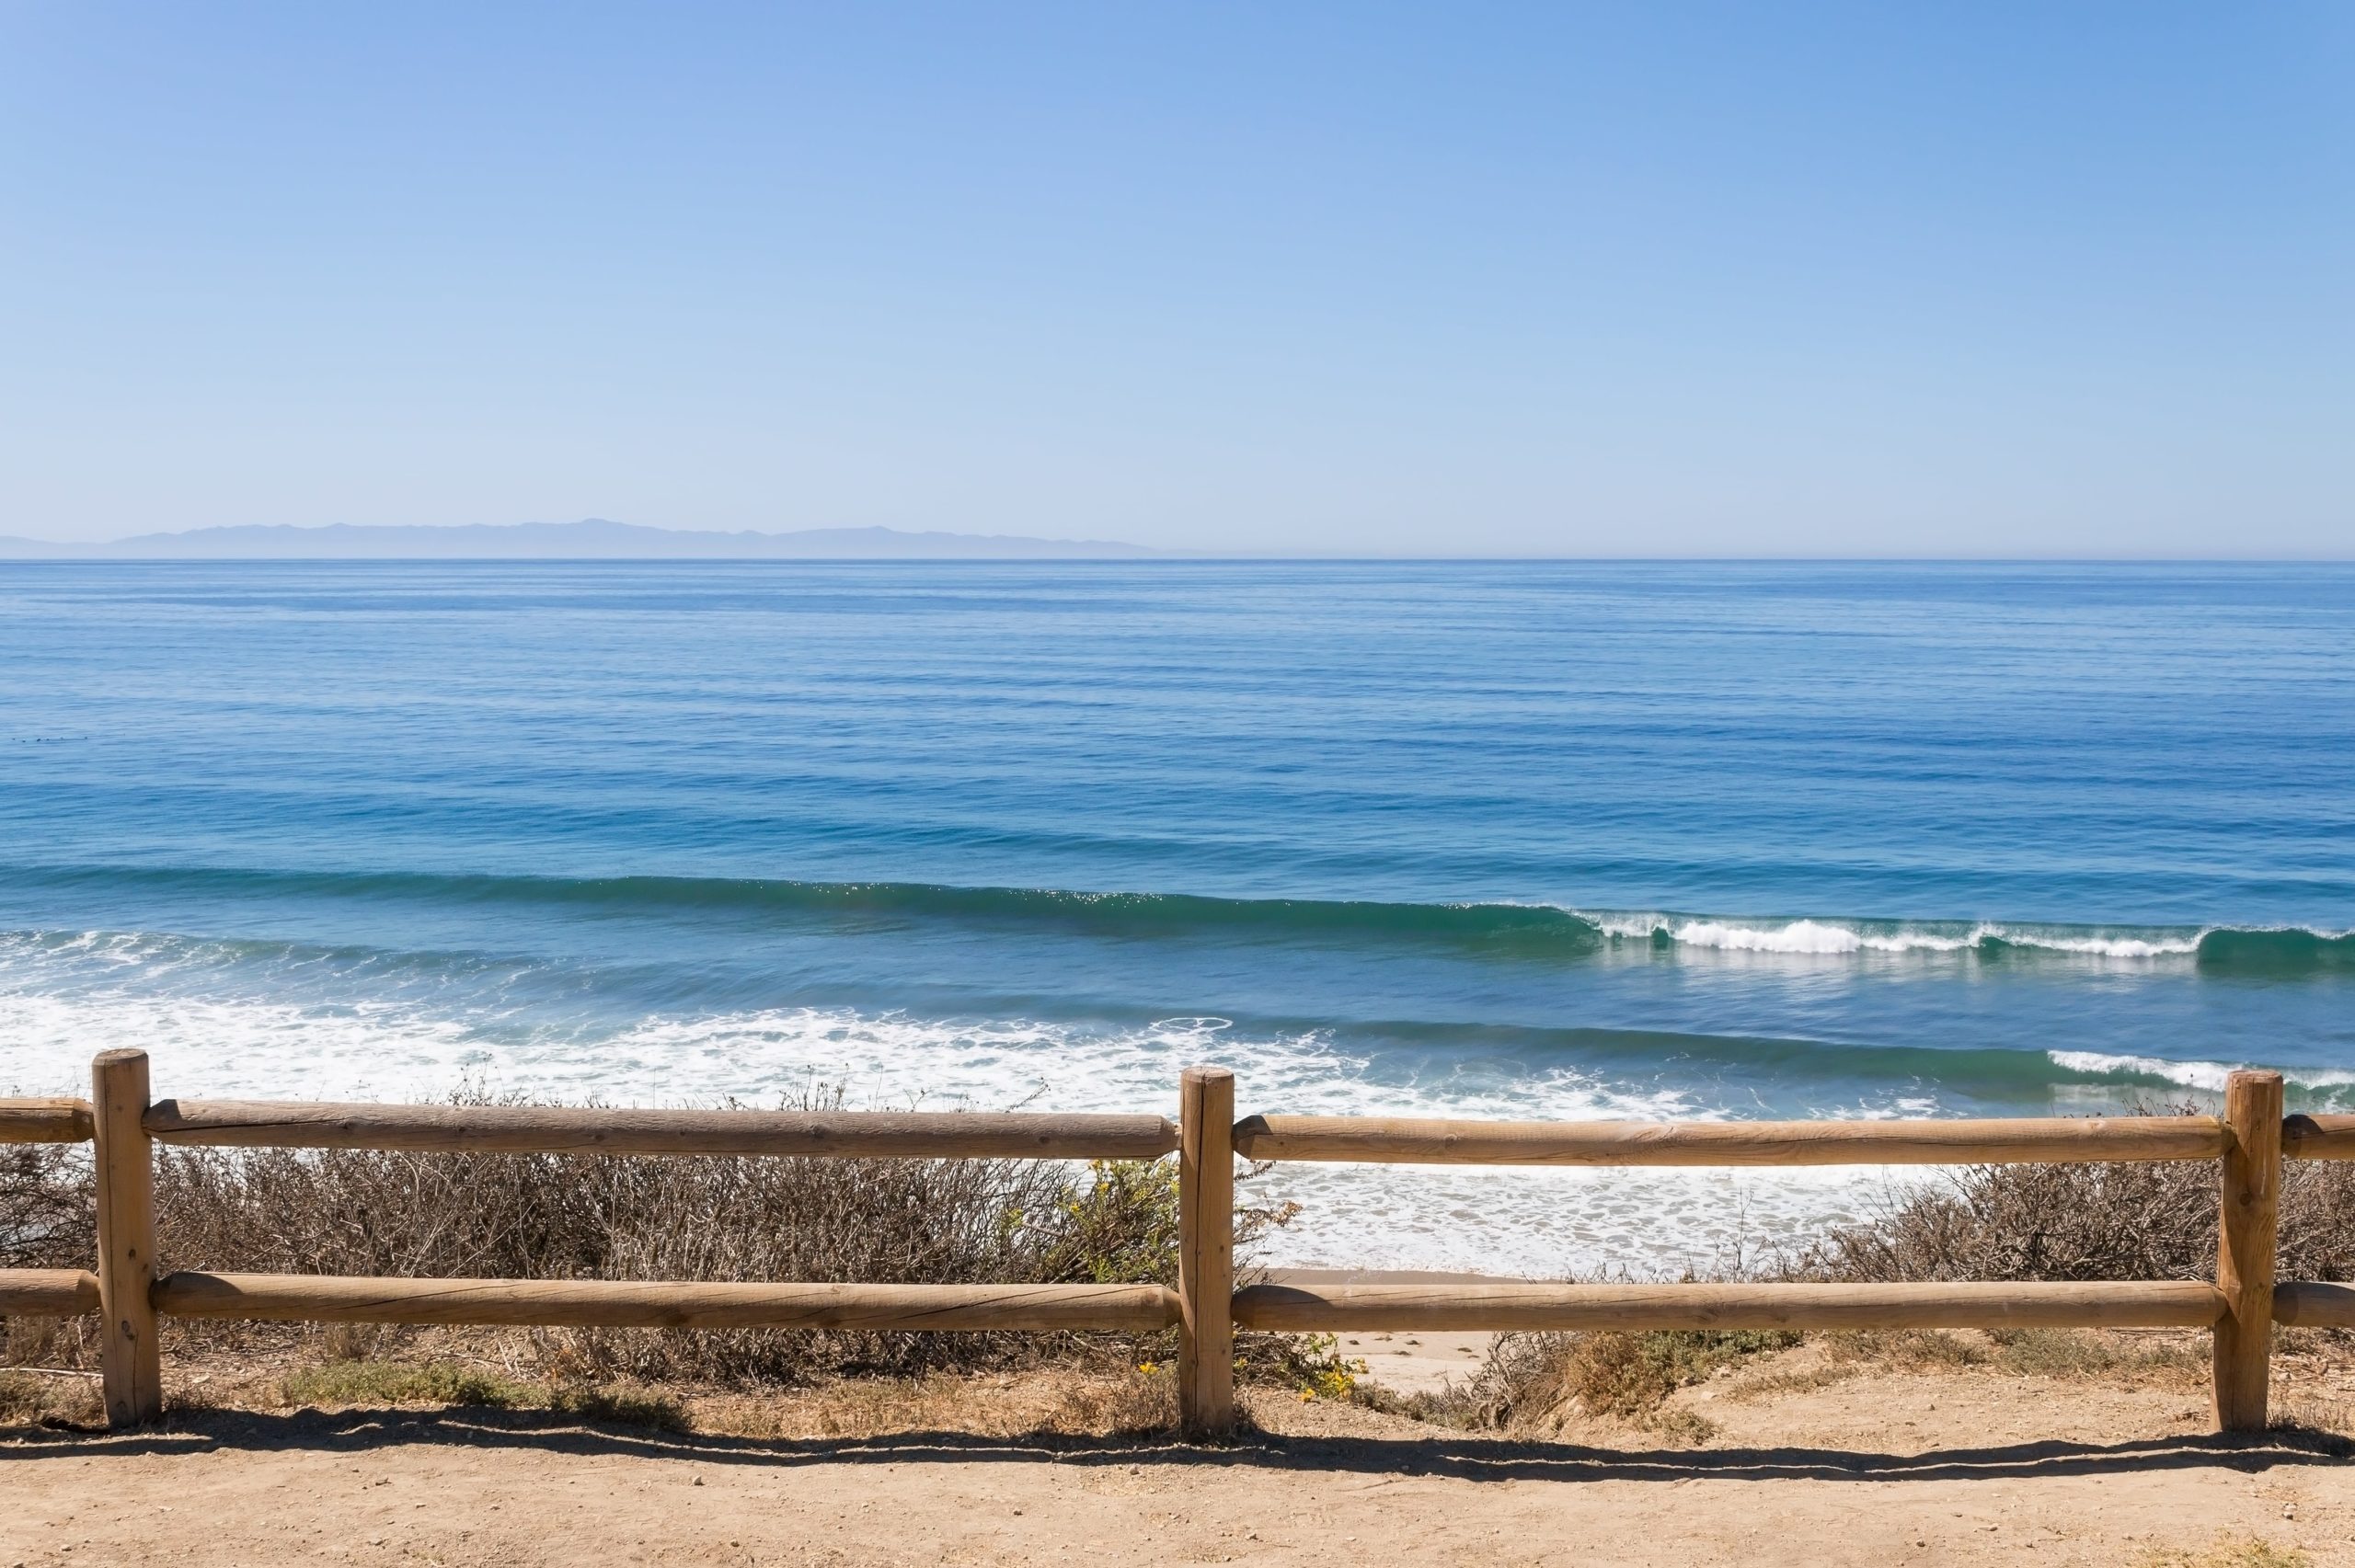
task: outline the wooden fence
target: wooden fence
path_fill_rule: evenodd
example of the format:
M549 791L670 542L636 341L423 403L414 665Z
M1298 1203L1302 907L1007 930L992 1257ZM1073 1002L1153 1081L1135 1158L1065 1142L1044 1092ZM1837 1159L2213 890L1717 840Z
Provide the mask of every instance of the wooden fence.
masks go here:
M1180 1407L1189 1431L1215 1434L1233 1424L1233 1330L1342 1331L2172 1327L2212 1329L2216 1419L2229 1432L2264 1427L2273 1323L2355 1326L2355 1286L2274 1282L2278 1196L2283 1159L2355 1159L2355 1116L2283 1116L2281 1078L2267 1071L2232 1074L2222 1117L1756 1123L1508 1123L1263 1115L1235 1120L1233 1074L1204 1067L1184 1072L1177 1123L1153 1115L950 1114L570 1109L151 1100L145 1053L110 1050L94 1060L92 1099L0 1100L0 1142L95 1142L98 1236L96 1270L0 1270L0 1315L101 1316L102 1379L109 1424L134 1426L161 1414L158 1315L350 1322L712 1328L774 1326L901 1331L1179 1330ZM155 1142L215 1146L873 1158L1148 1159L1179 1157L1180 1285L945 1286L338 1277L156 1271L152 1175ZM1233 1287L1234 1159L1524 1165L1782 1166L2217 1160L2221 1170L2221 1240L2215 1280L2195 1282L1575 1285L1521 1282Z

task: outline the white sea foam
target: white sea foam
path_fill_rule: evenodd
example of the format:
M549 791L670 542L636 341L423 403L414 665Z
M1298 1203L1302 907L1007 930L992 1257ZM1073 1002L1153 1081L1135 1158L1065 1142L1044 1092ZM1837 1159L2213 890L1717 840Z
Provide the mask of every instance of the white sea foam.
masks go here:
M2154 959L2195 955L2208 931L2116 933L1992 923L1879 926L1811 918L1777 921L1616 912L1571 911L1593 922L1606 937L1647 942L1663 934L1677 946L1735 953L1832 956L1870 953L1936 955L1972 952L1992 942L2014 948L2110 959Z
M2233 1067L2228 1064L2207 1061L2176 1061L2149 1057L2056 1049L2047 1052L2049 1059L2065 1070L2106 1077L2132 1076L2153 1079L2204 1093L2222 1093Z
M2154 937L2103 934L2075 935L1995 926L1983 927L1984 933L2016 946L2119 959L2145 959L2195 956L2207 931Z
M1800 920L1781 926L1754 927L1713 921L1691 921L1669 927L1669 935L1681 945L1733 951L1811 955L1837 955L1867 951L1951 951L1971 945L1972 937L1945 937L1928 933L1877 934L1825 921Z
M759 1104L817 1084L843 1084L853 1105L1173 1111L1178 1070L1197 1060L1225 1061L1242 1074L1247 1105L1307 1113L1556 1118L1694 1116L1713 1114L1679 1092L1620 1092L1568 1069L1477 1083L1444 1074L1410 1082L1383 1081L1322 1033L1244 1036L1220 1018L1171 1017L1137 1029L1103 1029L1045 1022L965 1023L820 1007L650 1018L616 1027L510 1027L495 1015L455 1019L410 1001L309 1007L273 1001L180 1000L134 984L69 995L9 986L0 972L0 1092L72 1093L96 1050L133 1045L150 1051L159 1095L433 1099L469 1079L494 1090L638 1104L706 1103L726 1095ZM1270 1201L1297 1200L1303 1212L1269 1250L1269 1262L1300 1265L1488 1270L1545 1276L1608 1267L1708 1266L1768 1239L1855 1215L1879 1185L1844 1172L1421 1169L1286 1164L1255 1180L1251 1189Z
M2197 1060L2174 1060L2145 1056L2065 1050L2049 1050L2047 1058L2066 1070L2102 1077L2134 1076L2157 1080L2197 1092L2222 1094L2231 1073L2248 1064ZM2283 1071L2284 1082L2306 1090L2323 1090L2355 1086L2355 1071L2327 1069L2292 1069Z

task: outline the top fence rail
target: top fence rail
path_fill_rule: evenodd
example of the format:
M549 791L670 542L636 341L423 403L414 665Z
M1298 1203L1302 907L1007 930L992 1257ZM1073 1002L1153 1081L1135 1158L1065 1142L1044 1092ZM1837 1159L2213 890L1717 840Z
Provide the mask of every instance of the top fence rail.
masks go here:
M1004 1113L815 1112L195 1101L166 1100L152 1104L143 1121L148 1135L159 1142L220 1146L659 1155L821 1156L855 1158L1155 1159L1178 1149L1176 1125L1157 1116Z
M2355 1116L2338 1115L2321 1116L2297 1115L2284 1118L2282 1133L2282 1151L2286 1158L2325 1160L2355 1160Z
M0 1144L89 1142L96 1133L91 1104L74 1098L0 1099Z
M2232 1138L2222 1120L2208 1116L1935 1121L1677 1122L1488 1122L1258 1115L1236 1125L1236 1151L1256 1160L1525 1165L1712 1166L2188 1161L2218 1158Z
M166 1144L442 1151L902 1158L1151 1160L1178 1151L1179 1129L1169 1118L1149 1115L947 1112L810 1112L166 1099L149 1106L143 1119L148 1136ZM1839 1120L1717 1122L1516 1122L1255 1114L1234 1124L1235 1152L1255 1161L1557 1166L1769 1166L2116 1162L2208 1160L2231 1151L2234 1135L2222 1118L2205 1116L1937 1120ZM94 1139L93 1107L84 1099L0 1099L0 1144L86 1142ZM2282 1154L2287 1159L2355 1161L2355 1115L2292 1115L2282 1120Z

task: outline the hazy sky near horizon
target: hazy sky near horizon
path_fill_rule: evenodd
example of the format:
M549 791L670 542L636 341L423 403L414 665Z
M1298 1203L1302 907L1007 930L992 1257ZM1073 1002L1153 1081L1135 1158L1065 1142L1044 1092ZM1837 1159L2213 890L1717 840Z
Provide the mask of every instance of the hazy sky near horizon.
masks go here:
M71 541L228 523L464 523L603 517L683 528L893 527L1109 538L1177 547L1554 554L2355 554L2355 9L2338 5L993 6L0 4L0 532Z

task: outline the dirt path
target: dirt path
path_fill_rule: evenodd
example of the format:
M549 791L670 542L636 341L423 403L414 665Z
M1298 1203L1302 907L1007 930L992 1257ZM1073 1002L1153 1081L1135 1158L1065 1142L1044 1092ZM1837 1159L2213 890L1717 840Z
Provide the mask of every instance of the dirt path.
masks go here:
M2223 1537L2261 1539L2319 1564L2355 1562L2355 1465L2290 1437L2236 1445L2200 1434L2206 1412L2182 1390L2103 1387L2013 1376L1890 1374L1750 1402L1701 1391L1722 1432L1708 1448L1509 1444L1457 1435L1345 1406L1260 1396L1251 1407L1271 1432L1222 1451L1160 1441L1029 1440L923 1433L862 1440L752 1440L581 1426L532 1413L484 1411L197 1415L149 1438L52 1436L0 1446L0 1567L65 1564L581 1564L1429 1563L1432 1564L1961 1563L2127 1564L2199 1561Z

